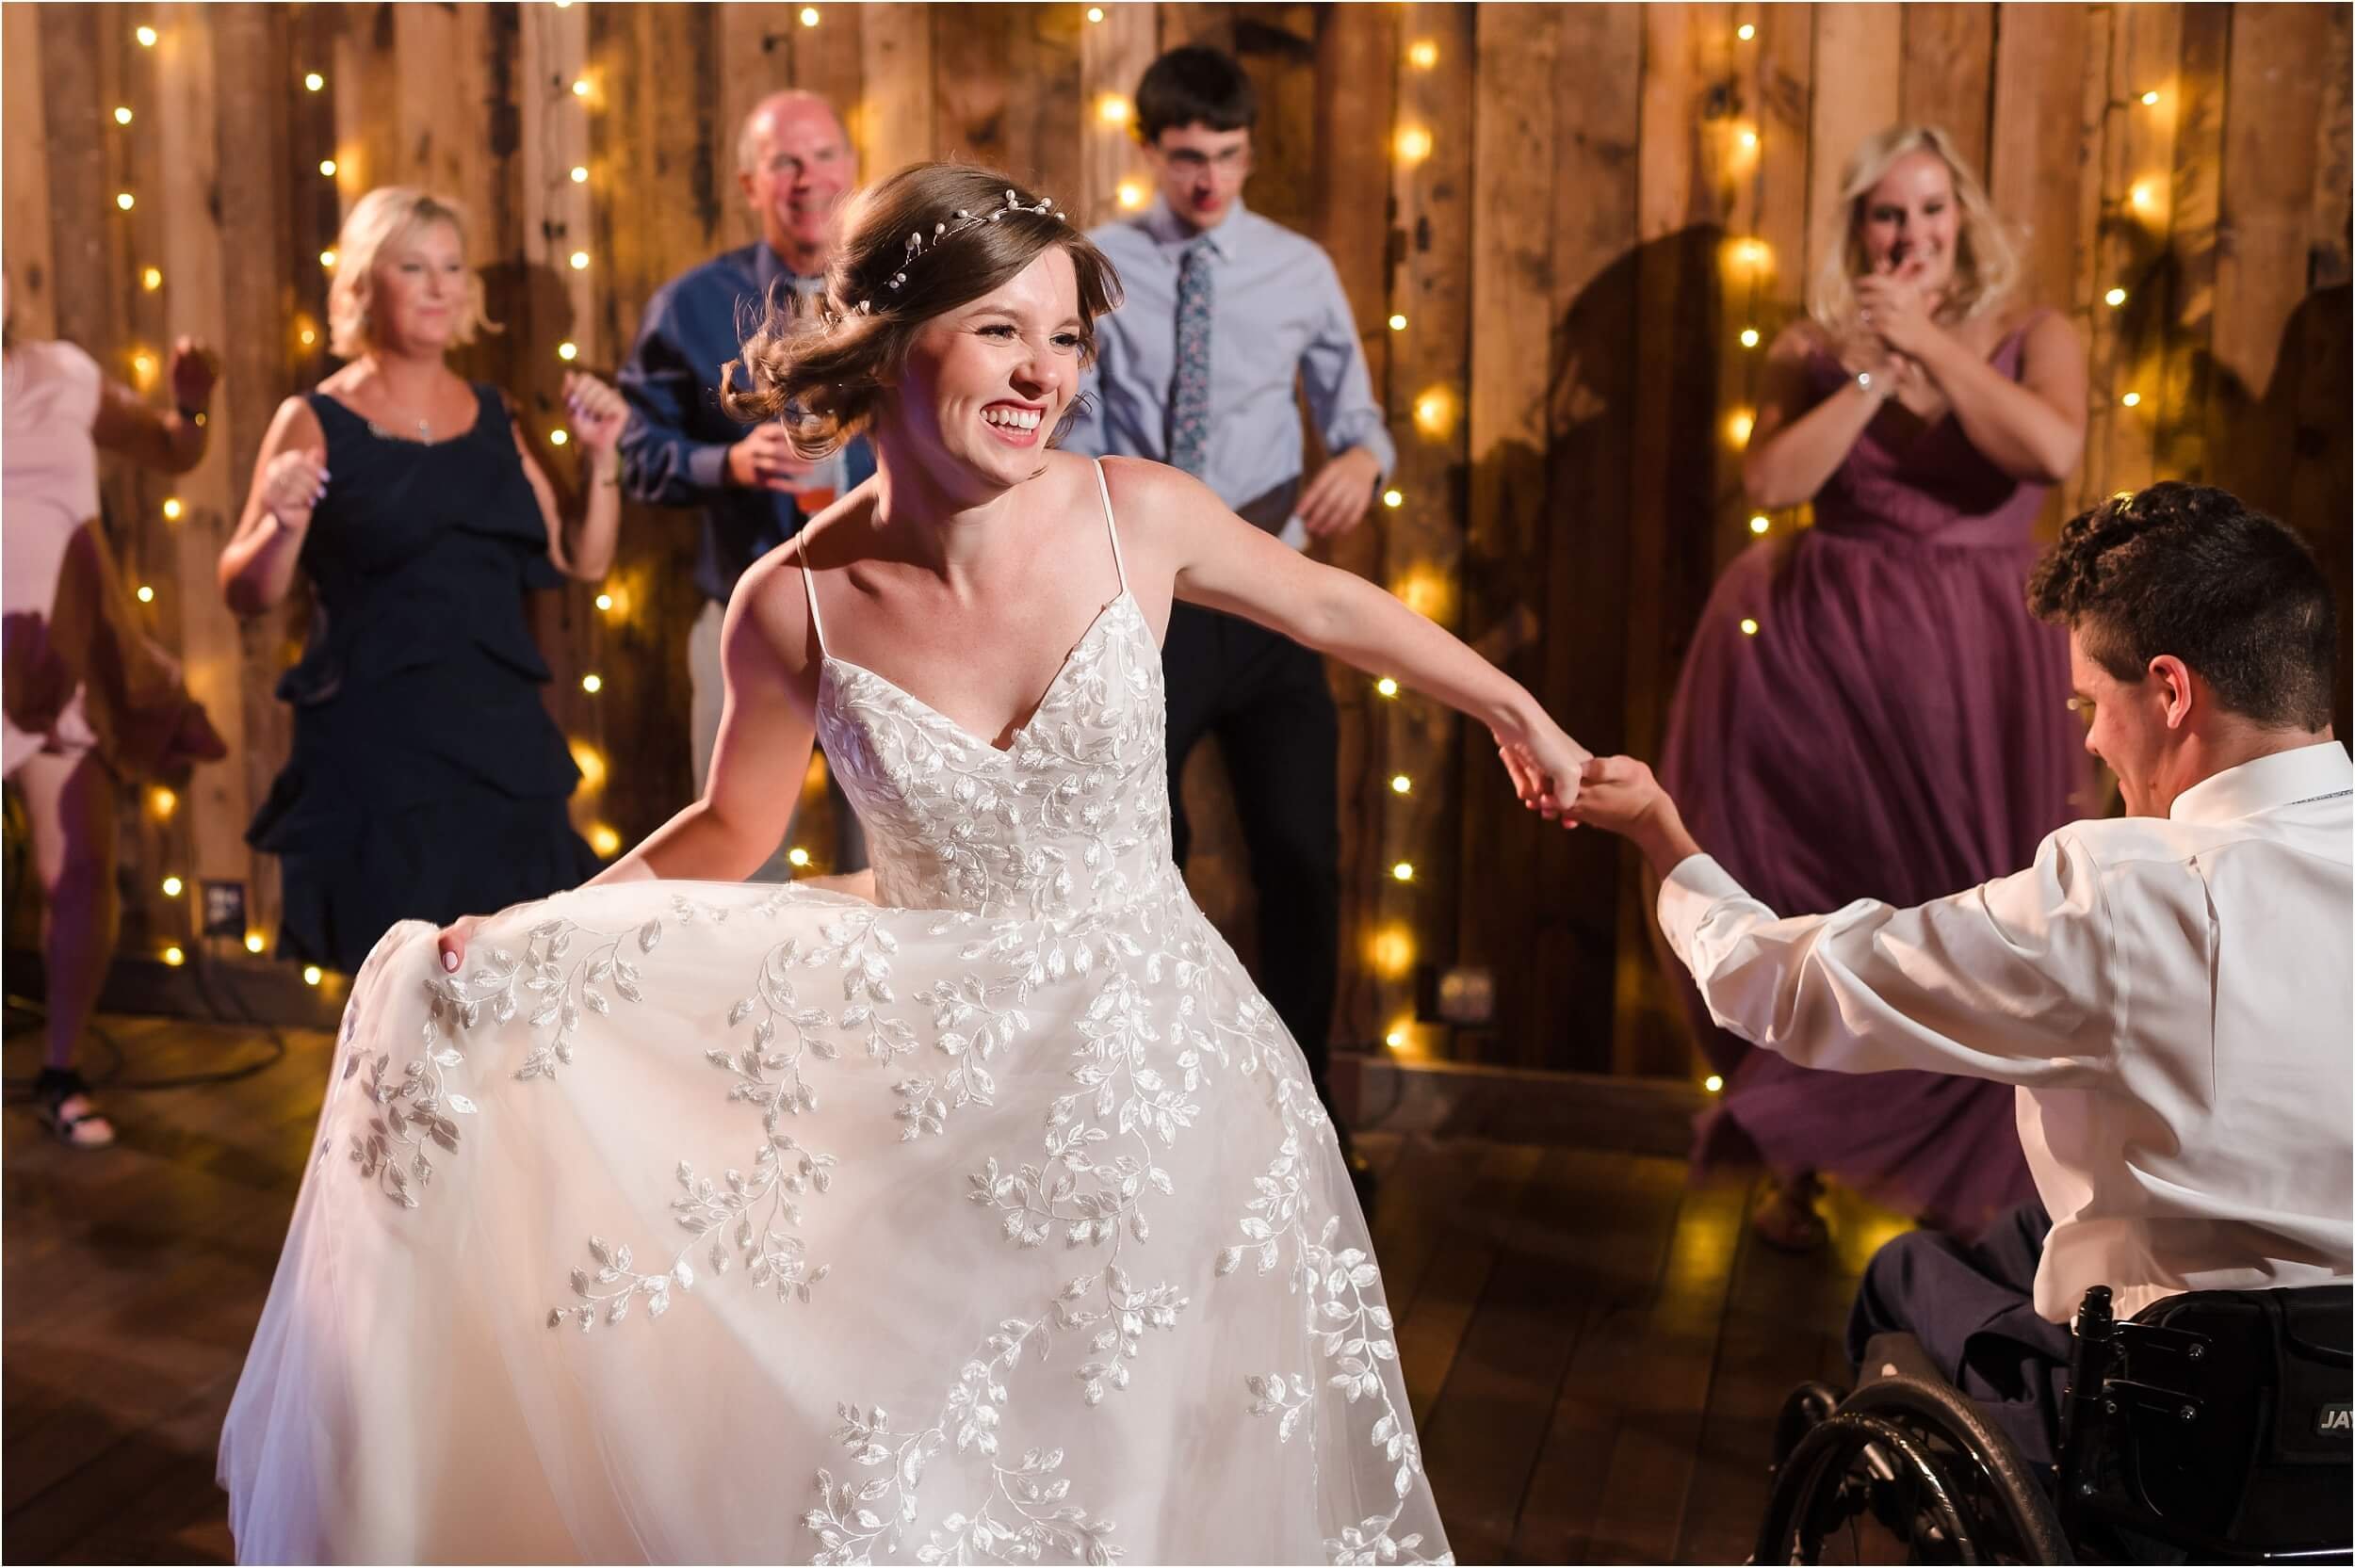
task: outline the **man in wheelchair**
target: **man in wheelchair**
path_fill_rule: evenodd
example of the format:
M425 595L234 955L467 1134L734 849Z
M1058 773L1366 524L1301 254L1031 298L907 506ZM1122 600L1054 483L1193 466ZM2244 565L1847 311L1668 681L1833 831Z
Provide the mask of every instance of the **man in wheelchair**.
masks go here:
M1973 1247L1930 1232L1899 1237L1872 1259L1852 1316L1850 1355L1889 1332L1909 1334L1940 1376L1969 1396L2039 1479L2052 1476L2071 1347L2070 1319L2091 1287L2105 1286L2119 1320L2185 1292L2275 1290L2346 1281L2353 1272L2350 1124L2355 768L2331 728L2337 636L2328 583L2298 536L2221 491L2171 481L2108 501L2071 520L2027 586L2031 610L2069 628L2073 703L2087 721L2087 748L2118 776L2127 816L2074 823L2048 836L2029 869L1910 911L1862 900L1829 914L1782 918L1749 897L1693 839L1646 766L1626 757L1595 760L1567 816L1629 836L1663 880L1658 918L1720 1025L1808 1067L1857 1072L1922 1068L2016 1084L2020 1137L2041 1201L1997 1220Z

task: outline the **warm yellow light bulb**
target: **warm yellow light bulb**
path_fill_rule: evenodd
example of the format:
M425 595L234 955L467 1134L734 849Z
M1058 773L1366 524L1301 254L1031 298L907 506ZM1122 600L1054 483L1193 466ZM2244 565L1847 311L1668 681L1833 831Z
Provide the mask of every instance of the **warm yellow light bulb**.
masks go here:
M2121 306L2129 296L2123 287L2111 287L2103 296L2104 301L2109 307L2116 308Z
M117 124L126 126L131 123L134 118L133 110L127 106L119 105L113 111L113 117Z
M1387 699L1396 698L1400 689L1399 683L1392 677L1385 676L1378 679L1375 684L1375 690L1381 696Z
M323 972L318 965L304 965L301 972L304 984L317 987L323 978Z
M557 354L560 361L571 362L577 359L578 352L577 346L570 340L560 343L557 349Z
M1761 339L1761 335L1755 328L1746 328L1739 333L1739 341L1742 347L1746 349L1756 348Z
M581 776L582 786L592 790L600 788L607 778L606 764L600 752L585 740L574 739L568 742L569 752Z
M330 158L321 160L318 166L319 173L325 177L334 177L338 170L338 165L335 159Z
M1400 490L1393 488L1385 490L1382 496L1383 503L1387 508L1397 509L1403 505L1404 495Z
M2160 101L2160 94L2155 90L2147 90L2140 97L2141 104L2146 106L2154 106Z
M307 90L314 92L321 91L325 84L325 79L322 74L317 72L306 73L302 82Z
M1413 413L1418 429L1427 436L1443 437L1452 428L1454 406L1453 399L1445 389L1433 388L1417 398Z
M1408 775L1401 773L1393 776L1390 781L1390 786L1393 792L1403 796L1410 794L1412 789L1412 781Z
M169 521L178 521L184 514L184 504L176 497L167 497L160 508L163 516Z
M168 876L161 881L161 890L165 896L176 897L183 892L185 885L182 879L177 876Z
M559 428L551 430L548 438L552 445L560 446L567 445L569 438L568 430Z
M165 277L161 269L151 266L142 270L141 279L143 289L152 292L161 289Z
M815 27L820 24L821 18L820 10L815 7L804 7L799 13L799 20L804 27Z
M132 210L136 203L136 199L132 192L124 191L118 193L115 199L115 202L119 209L126 212Z
M584 675L581 680L582 690L594 695L602 689L602 679L598 674L592 672Z
M1085 13L1086 20L1091 24L1099 24L1105 19L1105 12L1102 7L1088 7Z
M299 331L299 341L303 347L307 348L315 346L317 342L317 332L313 328L305 327Z
M589 254L583 251L575 251L569 257L570 267L576 270L585 270L590 264Z
M787 857L789 864L798 868L805 868L810 863L811 857L806 849L797 846L789 849Z
M1765 514L1755 514L1748 520L1748 527L1753 534L1763 535L1769 531L1771 525L1770 519Z
M1404 331L1408 323L1408 318L1403 314L1392 314L1388 319L1388 326L1392 331Z
M1737 141L1746 151L1753 151L1759 146L1759 136L1754 128L1744 125L1737 134Z
M1097 112L1099 121L1108 125L1124 125L1131 119L1132 107L1128 99L1118 94L1107 93L1098 98Z
M141 47L154 47L158 40L158 34L153 26L141 25L136 29L135 37Z
M1746 445L1754 427L1754 417L1747 410L1740 410L1730 415L1727 424L1729 438L1737 445Z
M621 849L622 843L619 833L609 825L600 823L593 826L588 835L593 849L601 858L610 859Z
M157 363L154 354L144 351L140 351L134 354L132 362L134 372L137 379L143 382L153 379L157 369Z
M1719 1075L1712 1074L1705 1078L1703 1086L1707 1091L1713 1093L1721 1091L1724 1086L1724 1080Z
M2152 189L2148 182L2138 182L2131 188L2129 200L2132 205L2138 210L2147 211L2153 205L2154 200Z
M1415 868L1410 862L1402 861L1395 864L1391 869L1393 879L1401 882L1411 882L1415 876Z
M1753 24L1744 24L1737 28L1737 38L1743 41L1749 41L1755 38L1756 29Z
M248 952L258 955L265 951L267 945L266 937L257 930L247 934L244 939L244 945Z
M571 90L576 97L584 98L588 97L592 89L590 85L586 78L582 78L575 80Z
M1394 1050L1404 1050L1407 1044L1409 1037L1405 1028L1391 1028L1385 1037L1387 1046Z
M589 177L589 171L586 167L577 165L570 170L570 177L573 183L580 184L586 183Z
M1746 617L1740 622L1740 628L1745 636L1756 636L1760 628L1760 623L1754 619Z
M1407 53L1408 63L1416 69L1427 71L1435 68L1440 56L1436 41L1428 40L1420 40L1411 44Z
M322 267L332 269L337 265L338 253L333 247L322 251L319 254L319 261Z
M2140 393L2130 391L2123 396L2120 400L2123 406L2130 409L2138 406L2141 400Z
M170 816L176 808L177 800L176 793L168 787L157 786L149 793L149 803L152 814L159 818Z
M167 965L175 967L180 966L185 962L185 954L182 948L176 945L166 947L162 954L163 961Z
M1429 156L1435 145L1430 132L1419 126L1404 127L1398 132L1395 142L1395 150L1400 158L1409 163L1417 163Z
M601 592L596 595L594 600L595 607L601 611L610 611L614 602L610 593Z
M1145 187L1139 181L1124 180L1117 185L1115 195L1118 205L1125 210L1138 210L1145 204L1146 195Z
M136 595L138 601L143 604L153 603L155 597L155 592L152 586L142 584L138 588Z

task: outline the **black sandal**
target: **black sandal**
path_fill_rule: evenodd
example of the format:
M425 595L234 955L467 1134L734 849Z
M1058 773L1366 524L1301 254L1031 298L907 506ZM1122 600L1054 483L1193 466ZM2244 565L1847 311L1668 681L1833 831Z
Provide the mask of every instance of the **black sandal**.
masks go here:
M36 1113L43 1126L61 1141L78 1148L102 1148L116 1141L116 1132L110 1121L92 1102L87 1082L75 1069L43 1068L33 1089Z

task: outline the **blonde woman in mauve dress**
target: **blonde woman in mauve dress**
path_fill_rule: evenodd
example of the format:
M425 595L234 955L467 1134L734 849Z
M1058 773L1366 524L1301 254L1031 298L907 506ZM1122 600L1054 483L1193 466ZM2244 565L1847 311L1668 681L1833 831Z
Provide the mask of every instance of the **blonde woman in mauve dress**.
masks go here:
M2030 619L2022 602L2035 521L2048 490L2077 466L2085 427L2086 355L2066 318L2022 297L2011 249L1980 187L1941 131L1897 126L1860 147L1843 176L1843 232L1811 292L1810 311L1772 344L1743 472L1752 503L1769 509L1813 502L1813 528L1753 544L1718 581L1693 642L1671 715L1663 781L1731 873L1777 910L1827 913L1860 897L1914 905L2027 865L2044 834L2083 813L2087 775L2061 633ZM1715 1028L1687 985L1689 1010L1726 1091L1703 1132L1702 1158L1762 1158L1777 1181L1755 1217L1762 1237L1789 1248L1820 1244L1817 1174L1831 1174L1932 1223L1967 1232L2031 1192L2006 1087L1921 1073L1848 1076L1801 1069Z

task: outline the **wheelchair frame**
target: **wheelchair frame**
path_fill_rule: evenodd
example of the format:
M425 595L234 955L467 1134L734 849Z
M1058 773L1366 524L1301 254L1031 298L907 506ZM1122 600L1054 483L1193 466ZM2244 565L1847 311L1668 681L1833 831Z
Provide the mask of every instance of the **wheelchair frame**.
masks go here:
M2355 1562L2355 1542L2250 1544L2184 1525L2147 1492L2135 1459L2136 1420L2201 1419L2199 1395L2137 1373L2155 1364L2202 1362L2213 1346L2206 1335L2161 1324L2115 1318L2108 1286L2088 1289L2077 1315L2056 1464L2040 1478L1969 1398L1929 1370L1917 1346L1910 1349L1921 1368L1866 1380L1843 1398L1820 1383L1804 1384L1788 1398L1777 1432L1773 1487L1750 1560L1759 1563L1818 1562L1827 1538L1870 1511L1919 1557L1927 1546L1938 1560L2066 1562L2106 1556L2141 1557L2153 1546L2198 1561ZM2345 1350L2307 1347L2333 1367L2351 1365ZM2343 1479L2347 1466L2327 1466Z

